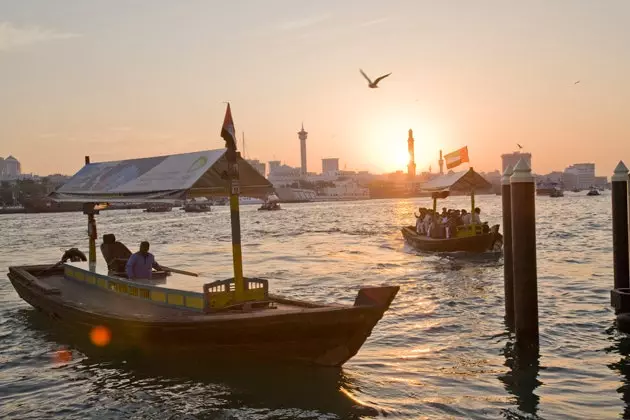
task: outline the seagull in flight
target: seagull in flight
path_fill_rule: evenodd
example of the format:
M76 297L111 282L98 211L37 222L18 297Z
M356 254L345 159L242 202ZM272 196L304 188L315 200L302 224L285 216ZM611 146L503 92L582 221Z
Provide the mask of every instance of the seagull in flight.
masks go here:
M579 84L580 82L580 80L576 80L578 81L574 82L574 84Z
M523 148L521 145L517 143L518 148L521 149Z
M362 69L360 69L360 72L363 76L368 82L369 89L370 88L378 88L377 84L383 79L387 77L393 73L389 73L385 75L379 77L373 81L364 73Z

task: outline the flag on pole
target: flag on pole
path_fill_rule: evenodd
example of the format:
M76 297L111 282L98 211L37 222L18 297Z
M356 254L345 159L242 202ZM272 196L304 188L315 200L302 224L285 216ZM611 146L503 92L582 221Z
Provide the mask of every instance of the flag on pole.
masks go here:
M231 112L230 104L228 102L224 120L223 125L221 131L221 137L225 140L227 150L237 150L236 141L234 125Z
M446 165L447 169L451 169L460 165L465 162L469 162L469 159L467 146L466 146L454 152L445 155L444 158Z

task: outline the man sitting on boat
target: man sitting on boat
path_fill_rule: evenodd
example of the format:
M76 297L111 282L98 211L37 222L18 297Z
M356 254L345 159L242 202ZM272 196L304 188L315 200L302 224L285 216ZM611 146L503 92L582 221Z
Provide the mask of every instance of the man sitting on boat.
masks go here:
M116 240L115 234L106 234L102 236L103 242L101 245L101 251L110 271L117 272L124 272L128 260L132 253L124 244Z
M128 278L133 280L140 279L145 279L150 280L152 276L152 267L159 271L161 267L155 260L153 254L149 253L150 244L147 240L140 243L140 250L132 255L129 259L126 265L126 271Z

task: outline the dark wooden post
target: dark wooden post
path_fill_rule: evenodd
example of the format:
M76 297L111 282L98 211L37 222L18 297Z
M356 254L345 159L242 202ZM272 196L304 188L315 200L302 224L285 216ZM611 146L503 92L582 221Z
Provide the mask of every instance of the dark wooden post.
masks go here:
M513 277L512 239L511 199L510 178L514 172L510 164L503 173L501 190L502 198L503 232L504 244L503 250L504 254L504 283L505 305L505 319L507 326L511 331L514 327L514 300Z
M517 346L538 348L539 342L537 289L536 244L535 217L535 181L530 168L525 160L521 159L517 164L510 179L511 197L513 274L514 289L515 329Z
M612 179L612 201L613 235L613 258L614 280L614 289L630 288L630 270L628 235L628 169L621 160L615 169Z
M86 166L88 164L90 164L90 158L89 156L85 156L85 162Z

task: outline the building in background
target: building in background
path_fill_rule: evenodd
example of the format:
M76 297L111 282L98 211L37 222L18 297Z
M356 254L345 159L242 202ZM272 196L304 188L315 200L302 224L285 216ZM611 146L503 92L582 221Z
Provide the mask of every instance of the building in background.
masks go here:
M249 159L246 161L264 177L266 176L266 164L256 159Z
M513 169L515 167L519 160L524 159L530 168L532 168L531 161L532 157L530 153L513 152L515 153L504 154L501 156L502 160L502 167L501 172L504 173L509 164Z
M21 164L14 156L10 156L5 159L0 158L0 179L5 180L14 180L20 178L21 174Z
M412 180L416 177L415 149L414 144L415 142L412 129L408 129L408 153L409 157L408 170L408 178Z
M303 123L301 129L298 133L298 135L300 142L301 164L301 171L302 175L307 175L307 159L306 142L308 134L309 133L304 130Z
M595 186L595 163L577 163L579 164L574 164L566 168L563 174L563 183L565 189L588 189Z
M339 170L339 158L324 158L326 159L322 159L322 174L325 174L331 172L338 172Z
M281 161L274 160L268 162L268 175L270 174L276 169L281 166Z

